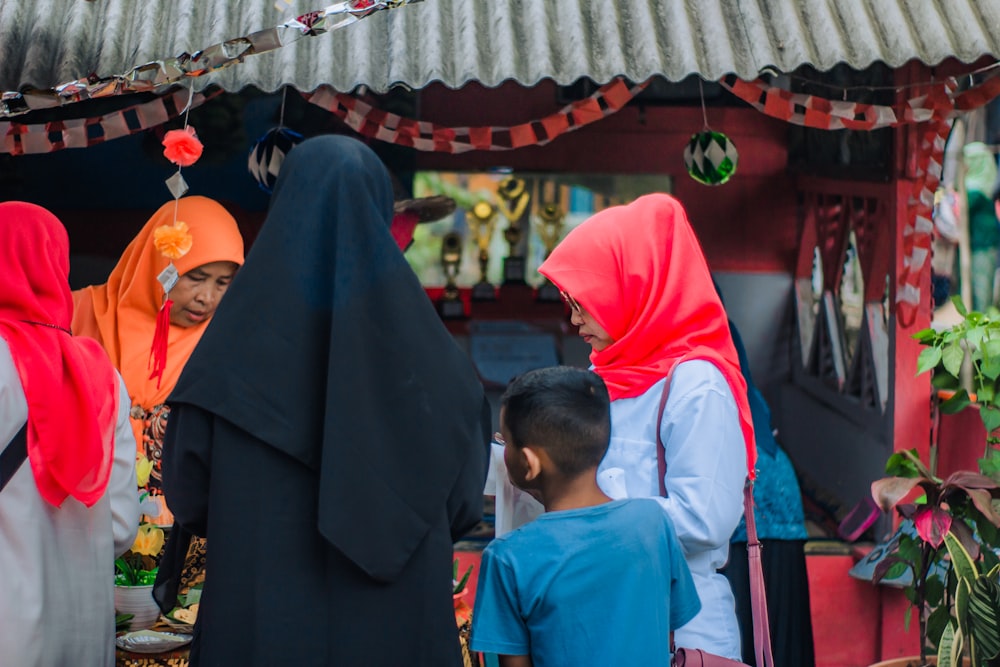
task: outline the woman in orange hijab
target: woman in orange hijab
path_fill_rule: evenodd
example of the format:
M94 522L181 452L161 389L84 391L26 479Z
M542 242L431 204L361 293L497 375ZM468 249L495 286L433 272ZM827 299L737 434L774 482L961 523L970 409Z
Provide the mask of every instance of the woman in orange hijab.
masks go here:
M139 453L153 464L149 487L152 496L159 497L163 434L169 408L164 404L245 255L243 240L234 217L217 202L199 195L165 203L147 222L126 249L106 283L74 291L73 333L98 339L122 375L131 399L131 418ZM179 276L167 295L159 278L171 264ZM160 524L172 521L161 501Z
M628 205L604 209L571 231L538 270L560 289L572 310L571 320L592 350L593 370L604 379L611 397L612 434L609 449L599 468L599 484L609 497L656 497L672 520L702 602L702 612L675 632L676 646L700 649L736 660L741 659L740 640L731 586L717 570L727 562L729 540L742 515L743 481L752 474L756 456L752 419L745 384L723 306L715 290L704 255L679 201L666 194L644 195Z

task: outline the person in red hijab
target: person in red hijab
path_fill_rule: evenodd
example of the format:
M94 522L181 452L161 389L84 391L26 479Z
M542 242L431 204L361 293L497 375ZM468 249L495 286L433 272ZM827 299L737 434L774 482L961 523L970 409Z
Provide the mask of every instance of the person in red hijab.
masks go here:
M741 658L740 638L731 586L717 570L727 562L729 540L742 515L742 491L756 460L753 426L746 388L724 310L714 288L706 260L681 204L666 193L640 197L630 204L603 209L571 231L538 270L557 286L572 309L571 321L592 349L591 368L605 380L612 402L612 435L610 448L599 469L599 484L609 497L656 497L673 520L702 604L702 612L675 632L676 646L700 649L736 660ZM662 442L665 473L659 473L658 441ZM666 401L660 418L661 399L666 391Z
M21 202L0 203L0 350L0 654L4 663L24 667L48 665L89 665L110 667L115 661L112 562L132 544L138 526L139 508L134 462L135 443L128 417L128 394L106 353L96 341L72 335L69 329L73 307L68 281L69 247L67 234L58 219L40 206Z

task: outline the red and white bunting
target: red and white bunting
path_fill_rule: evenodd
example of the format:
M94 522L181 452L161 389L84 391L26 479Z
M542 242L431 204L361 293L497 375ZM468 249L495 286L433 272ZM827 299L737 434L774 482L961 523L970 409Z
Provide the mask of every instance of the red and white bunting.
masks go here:
M630 85L621 79L615 79L584 99L573 102L557 112L543 118L512 126L449 127L407 118L375 108L355 97L324 88L312 93L302 94L311 103L333 113L355 131L363 136L420 150L450 153L462 153L470 151L504 151L530 146L542 146L562 135L607 117L617 112L646 87L646 83Z
M921 135L917 158L917 168L913 188L907 203L907 221L903 231L903 269L898 278L896 292L897 318L904 329L913 325L921 299L920 281L923 272L929 269L934 227L932 219L934 194L941 180L945 147L952 123L950 119L936 118L927 123Z
M907 201L907 223L903 233L903 269L897 279L896 292L897 320L904 329L913 326L922 297L920 285L922 275L929 270L933 228L932 215L934 193L940 183L944 150L954 117L959 112L979 107L1000 95L1000 78L995 70L992 75L974 87L956 94L957 82L953 79L928 85L920 94L895 107L825 99L818 96L793 93L760 80L746 82L729 75L720 82L725 88L763 113L786 122L824 130L850 129L867 131L911 124L923 124L917 158L917 166L913 190Z
M161 98L96 117L32 124L24 124L6 121L0 123L0 133L2 137L0 152L15 155L48 153L67 148L84 148L122 137L136 134L161 125L183 113L190 94L188 90L181 89ZM191 98L191 108L195 108L217 94L206 96L199 93Z

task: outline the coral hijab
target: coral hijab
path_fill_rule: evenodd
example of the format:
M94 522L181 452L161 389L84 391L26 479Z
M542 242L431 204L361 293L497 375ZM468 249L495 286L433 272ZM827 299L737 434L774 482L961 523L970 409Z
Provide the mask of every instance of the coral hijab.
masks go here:
M28 458L39 493L49 503L58 507L69 495L87 506L93 506L104 494L111 473L119 382L105 351L94 341L69 334L72 300L68 284L69 244L65 230L57 218L42 207L22 202L0 203L0 273L3 277L3 287L0 291L0 336L7 342L27 400L28 418L27 443Z
M163 302L163 290L157 278L170 261L154 247L154 229L173 224L175 201L170 201L162 206L147 222L123 253L106 284L88 287L74 292L73 332L99 340L123 377L133 404L148 410L164 402L175 384L185 363L204 332L207 322L189 327L170 325L165 368L160 382L150 378L150 351L155 335L157 314ZM227 261L242 265L244 258L243 240L234 217L216 201L200 196L190 196L177 201L177 220L187 223L193 242L190 250L173 262L180 275L210 262Z
M646 195L625 206L612 207L599 212L571 231L538 270L571 296L594 318L615 342L590 356L595 371L605 380L612 400L638 396L670 372L682 360L704 359L713 363L724 375L738 405L751 477L756 457L754 434L746 387L728 325L727 316L715 290L704 255L680 202L667 194Z

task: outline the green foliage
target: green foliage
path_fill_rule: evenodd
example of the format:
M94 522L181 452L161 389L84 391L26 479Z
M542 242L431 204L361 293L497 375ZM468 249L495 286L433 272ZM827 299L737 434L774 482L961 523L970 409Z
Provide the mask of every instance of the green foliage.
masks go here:
M933 372L932 385L938 389L954 389L953 395L937 406L944 415L958 412L975 404L987 435L978 471L959 471L942 480L920 460L916 450L894 452L886 464L887 477L872 484L872 495L883 509L895 508L904 518L913 520L918 537L904 535L875 578L911 571L914 577L905 594L918 614L923 648L935 648L939 667L958 667L967 653L972 667L983 667L1000 656L1000 559L996 552L1000 547L1000 451L996 447L1000 430L1000 311L992 307L987 313L966 310L959 299L952 298L962 320L946 330L923 329L913 337L926 347L917 358L918 373ZM917 486L924 494L913 501ZM946 572L944 581L938 573Z
M120 557L115 560L115 585L124 586L133 586L152 585L155 581L158 569L156 566L149 569L142 568L144 564L141 558L130 558Z
M129 630L129 621L134 618L134 614L128 613L117 613L115 617L115 633Z
M473 570L473 566L471 564L459 581L458 576L458 566L459 562L457 558L453 562L453 594L457 594L463 592Z
M987 432L986 453L1000 442L997 432L1000 427L1000 311L992 307L985 313L966 310L959 297L953 295L952 300L963 319L947 329L939 331L929 328L916 333L913 338L927 347L918 355L917 374L934 371L932 383L938 389L956 389L955 395L940 405L942 413L949 414L965 409L973 400L978 405L982 422ZM963 365L968 362L968 385L963 387Z

